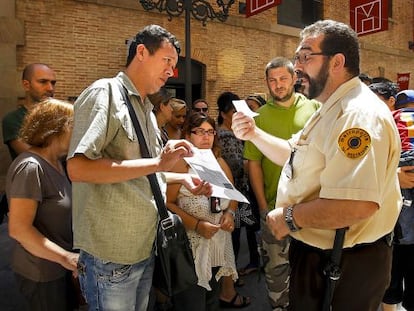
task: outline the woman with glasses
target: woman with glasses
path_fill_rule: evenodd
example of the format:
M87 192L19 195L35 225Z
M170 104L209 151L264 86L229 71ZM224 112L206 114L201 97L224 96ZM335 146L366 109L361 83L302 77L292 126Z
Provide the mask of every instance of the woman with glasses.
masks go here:
M193 253L198 280L198 284L173 297L174 310L178 311L219 311L219 296L220 290L219 279L224 276L230 276L237 280L237 276L230 232L234 231L234 213L236 206L236 202L215 198L211 198L201 195L194 195L179 184L169 184L167 188L167 207L173 212L180 216L186 228ZM201 113L193 113L188 118L183 127L183 137L199 149L211 149L216 157L219 164L229 180L233 180L229 167L220 155L220 151L217 144L216 127L213 119ZM193 172L183 159L174 167L173 171L181 173Z

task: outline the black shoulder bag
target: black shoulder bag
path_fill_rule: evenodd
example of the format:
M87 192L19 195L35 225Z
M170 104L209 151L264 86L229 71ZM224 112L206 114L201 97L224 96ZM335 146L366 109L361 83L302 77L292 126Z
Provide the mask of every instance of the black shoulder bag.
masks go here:
M195 270L194 261L189 241L183 224L179 216L168 211L165 204L155 173L147 175L156 202L160 220L157 227L156 246L156 253L153 285L167 296L171 296L181 292L193 285L197 284L198 280ZM123 87L121 91L123 97L126 104L137 135L142 157L147 158L151 157L137 117L127 95L127 90Z

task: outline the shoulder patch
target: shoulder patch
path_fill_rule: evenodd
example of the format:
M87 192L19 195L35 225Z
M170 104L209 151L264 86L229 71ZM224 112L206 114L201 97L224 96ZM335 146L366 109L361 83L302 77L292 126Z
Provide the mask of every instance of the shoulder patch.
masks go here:
M370 148L371 144L371 138L368 132L363 129L359 128L351 128L346 130L341 133L338 139L338 145L339 149L343 152L345 156L352 159L356 159L362 157L367 153Z

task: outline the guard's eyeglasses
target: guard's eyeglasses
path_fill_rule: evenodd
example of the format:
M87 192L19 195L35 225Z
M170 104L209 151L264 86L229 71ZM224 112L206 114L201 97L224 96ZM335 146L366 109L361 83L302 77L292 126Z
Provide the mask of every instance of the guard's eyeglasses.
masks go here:
M197 129L191 131L191 133L195 134L199 136L203 136L207 134L208 136L212 136L216 135L216 131L213 129L205 130L201 128L197 128Z
M293 63L299 62L300 64L304 64L308 62L311 58L311 56L321 55L324 56L332 56L323 52L312 52L314 53L300 54L296 54L293 59Z
M192 109L196 112L207 112L208 110L208 108L206 107L202 108L194 108Z

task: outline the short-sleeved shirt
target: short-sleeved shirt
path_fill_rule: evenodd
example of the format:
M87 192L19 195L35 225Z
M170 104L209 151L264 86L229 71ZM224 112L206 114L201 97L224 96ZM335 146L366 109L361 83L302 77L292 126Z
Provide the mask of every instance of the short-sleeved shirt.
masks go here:
M396 173L400 156L401 146L397 129L390 111L382 101L355 77L342 85L336 90L308 122L302 131L297 134L289 141L295 150L292 161L286 162L281 175L276 205L282 207L313 200L318 198L369 201L377 203L379 208L372 216L353 225L346 231L344 247L351 247L357 244L373 242L392 231L396 222L401 206L401 197ZM335 230L324 230L312 228L305 228L291 234L294 238L321 249L330 249L333 245ZM289 162L291 162L293 167L293 177L289 179Z
M16 110L10 112L4 117L2 121L3 137L3 142L8 146L10 155L14 160L17 156L16 152L10 147L9 142L18 138L20 129L22 125L24 119L27 113L27 109L23 106L19 106Z
M73 217L74 247L81 249L103 260L123 264L133 264L150 257L155 237L158 213L149 182L146 176L122 182L99 184L77 182L73 183ZM141 159L141 154L136 134L121 92L122 84L126 88L130 101L133 106L151 154L155 156L159 153L160 145L157 138L155 118L151 115L153 106L147 98L143 103L140 95L126 74L121 72L115 78L98 80L85 90L81 94L75 103L74 110L74 127L68 154L68 160L79 153L92 160L106 158L120 161L124 160ZM158 176L159 183L164 194L166 187L165 181Z
M297 93L293 104L289 108L275 104L272 99L258 110L259 115L255 119L256 125L263 130L271 135L285 139L289 139L302 128L311 115L320 107L320 103L314 100L309 100L301 94ZM273 209L275 204L279 178L282 167L275 164L270 160L251 142L246 141L244 151L244 157L249 160L260 161L263 172L264 190L266 200L269 210Z
M62 174L58 171L39 155L29 152L24 152L17 157L12 163L9 168L6 181L6 191L8 199L13 198L22 198L34 200L38 202L35 218L33 224L36 229L47 238L68 251L72 250L72 218L71 211L72 195L70 182L66 174ZM17 243L14 250L12 258L12 267L15 272L27 278L37 282L45 282L55 280L64 276L66 271L64 267L57 263L34 256Z

